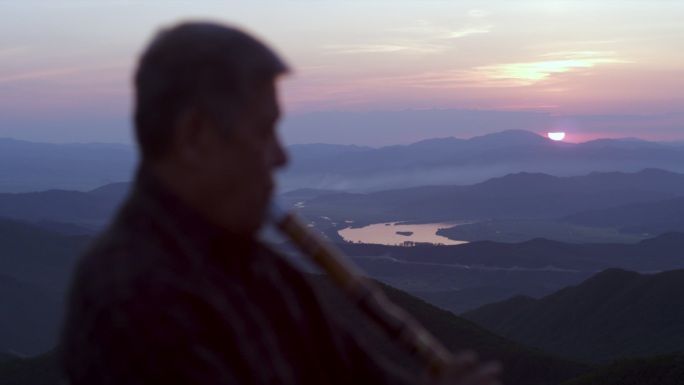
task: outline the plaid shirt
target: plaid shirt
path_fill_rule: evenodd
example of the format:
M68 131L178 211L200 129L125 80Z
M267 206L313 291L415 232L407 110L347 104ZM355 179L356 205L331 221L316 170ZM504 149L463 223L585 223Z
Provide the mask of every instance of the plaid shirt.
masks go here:
M138 173L135 189L108 230L96 241L80 261L72 284L61 344L62 367L71 385L118 384L371 384L402 383L404 379L387 370L359 344L349 332L336 324L321 306L305 278L284 259L256 241L226 233L205 220L190 207L171 194L145 172Z

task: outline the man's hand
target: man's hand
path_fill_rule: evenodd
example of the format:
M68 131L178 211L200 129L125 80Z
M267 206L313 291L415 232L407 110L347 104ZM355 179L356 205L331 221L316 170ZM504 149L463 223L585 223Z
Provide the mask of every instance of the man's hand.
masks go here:
M424 378L423 384L428 385L502 385L499 379L502 369L499 363L493 362L481 364L475 354L471 352L464 352L457 356L454 364L446 368L438 375L427 374Z

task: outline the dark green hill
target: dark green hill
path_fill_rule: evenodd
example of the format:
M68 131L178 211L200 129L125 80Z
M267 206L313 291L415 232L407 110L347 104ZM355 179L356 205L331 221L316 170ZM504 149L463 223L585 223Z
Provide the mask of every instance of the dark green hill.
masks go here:
M53 347L56 341L56 333L61 319L64 290L77 257L90 239L86 237L71 237L50 232L24 223L8 220L0 220L0 351L10 350L26 355L42 353Z
M12 357L7 356L0 361L0 385L57 385L61 384L56 364L56 354L52 351L42 355L28 358Z
M652 202L640 202L609 208L579 212L560 219L562 222L580 225L620 228L622 232L630 233L655 235L670 231L684 231L684 196L670 199Z
M0 364L4 363L5 362L13 360L19 357L17 355L7 352L0 352Z
M26 223L0 218L0 272L21 281L59 293L65 286L72 267L79 254L91 238L80 236L76 237L63 235L39 228Z
M550 352L582 360L609 361L621 358L653 355L684 351L684 295L684 270L674 270L651 275L645 275L618 269L609 269L594 276L577 286L569 287L541 299L516 298L484 306L462 315L498 334L527 345L535 346Z
M15 279L0 273L0 351L12 351L27 355L32 355L42 353L53 347L57 342L57 329L62 317L63 311L62 301L49 291Z
M498 360L504 365L505 371L503 381L508 385L558 384L566 379L572 378L589 371L590 367L566 359L558 358L537 350L528 348L488 332L472 322L429 304L403 291L381 284L386 293L392 301L412 314L453 352L471 349L478 353L483 360ZM417 367L411 359L404 354L397 353L400 349L388 341L373 328L369 328L367 322L356 306L347 299L323 276L315 276L312 280L316 287L319 295L327 306L338 315L338 319L343 320L349 327L362 333L364 341L405 368L410 368L415 371Z
M470 321L460 318L426 303L404 292L383 285L388 295L393 301L413 314L449 348L455 352L467 349L476 350L484 360L495 359L503 363L505 367L504 381L508 385L558 384L565 380L587 373L590 368L585 365L552 356L536 350L529 349L488 332ZM359 333L362 341L380 354L404 368L413 375L419 375L419 366L399 348L371 326L355 305L330 284L326 277L315 276L311 279L321 300L336 314L338 320ZM26 359L6 357L0 361L0 385L58 385L55 363L55 353L51 352L42 356Z
M622 360L608 365L592 373L570 381L563 383L563 385L681 385L684 381L684 355L680 354L669 355L645 358L629 359Z
M486 304L510 298L517 295L526 295L537 298L551 294L565 287L579 284L602 270L616 268L645 272L684 269L684 233L669 233L634 244L574 244L538 239L515 244L483 241L451 246L420 245L413 247L406 247L345 243L337 244L343 253L350 256L369 276L411 293L433 304L459 314Z

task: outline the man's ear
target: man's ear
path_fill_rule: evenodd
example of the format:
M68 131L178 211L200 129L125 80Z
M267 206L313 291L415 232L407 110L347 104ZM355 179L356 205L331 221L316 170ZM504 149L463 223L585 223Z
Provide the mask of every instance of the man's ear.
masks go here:
M197 108L187 108L181 113L174 130L173 146L175 147L175 151L179 156L179 160L188 165L193 166L202 166L207 159L213 154L211 150L216 143L216 137L217 129L214 124L214 122L210 119Z

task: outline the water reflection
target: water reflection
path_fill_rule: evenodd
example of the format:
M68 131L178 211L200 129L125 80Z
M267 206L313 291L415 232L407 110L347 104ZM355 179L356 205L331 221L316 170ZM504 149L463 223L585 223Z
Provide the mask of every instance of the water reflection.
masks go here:
M402 224L397 222L375 224L359 228L348 228L340 230L338 234L347 241L357 243L357 242L373 244L394 245L407 245L412 242L451 245L467 243L466 241L460 241L452 240L436 234L438 229L454 227L459 224L451 223L417 224Z

